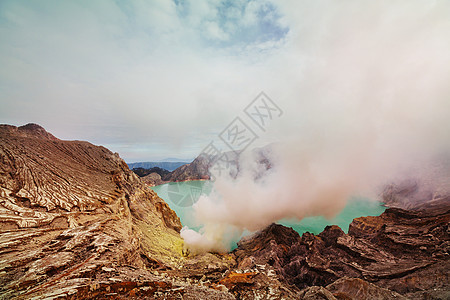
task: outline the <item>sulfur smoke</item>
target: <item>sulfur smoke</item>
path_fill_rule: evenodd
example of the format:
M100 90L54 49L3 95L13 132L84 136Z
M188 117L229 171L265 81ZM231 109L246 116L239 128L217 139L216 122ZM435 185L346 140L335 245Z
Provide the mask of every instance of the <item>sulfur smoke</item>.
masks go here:
M284 218L302 219L307 216L333 217L342 209L351 195L363 195L375 198L380 186L402 177L411 175L411 169L420 172L421 168L438 157L450 157L450 3L442 1L382 1L306 2L285 2L280 6L290 30L286 53L270 62L270 66L287 80L274 97L282 100L279 104L287 113L271 129L271 134L277 138L270 155L273 167L255 181L255 173L260 172L251 152L241 157L241 171L237 178L219 177L214 184L214 192L208 197L202 196L194 206L196 218L203 228L199 234L185 227L181 233L187 245L194 252L227 250L230 241L237 238L244 230L255 231ZM285 64L298 64L298 72L286 74L280 71Z

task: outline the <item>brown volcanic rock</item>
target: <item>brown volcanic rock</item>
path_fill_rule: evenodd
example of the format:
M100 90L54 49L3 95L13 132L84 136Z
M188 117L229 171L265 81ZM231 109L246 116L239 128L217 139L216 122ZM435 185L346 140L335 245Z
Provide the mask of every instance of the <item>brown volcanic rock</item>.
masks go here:
M395 292L377 286L361 279L357 278L352 278L344 277L327 286L326 289L332 293L336 299L353 299L357 300L374 299L384 300L393 299L405 300L408 299L399 294Z
M299 293L299 299L306 300L336 300L336 299L330 291L323 287L317 286L314 286L306 288Z
M240 242L234 253L239 266L248 266L254 264L267 264L275 270L281 281L302 288L313 286L327 286L336 282L331 290L351 294L349 286L359 285L355 288L365 290L376 289L367 293L369 298L382 292L381 300L395 298L395 292L411 297L420 299L430 297L443 297L448 294L449 288L448 278L450 241L450 210L442 214L442 207L437 210L429 209L425 211L407 211L399 209L388 209L380 217L363 217L355 219L350 226L349 234L345 234L338 226L327 226L321 234L317 235L306 233L300 236L290 228L273 224L259 233ZM335 281L345 277L352 277L362 281L353 280L353 282ZM392 291L383 290L375 291L379 287Z
M219 281L219 283L224 285L229 288L230 288L236 285L249 285L254 283L254 279L253 278L258 274L257 272L239 273L234 272L230 272L226 277Z

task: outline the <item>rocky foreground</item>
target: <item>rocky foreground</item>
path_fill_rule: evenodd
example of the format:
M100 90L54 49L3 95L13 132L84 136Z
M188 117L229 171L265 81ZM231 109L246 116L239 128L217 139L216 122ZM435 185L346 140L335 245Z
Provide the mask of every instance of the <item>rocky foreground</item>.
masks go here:
M64 141L57 139L38 125L31 124L20 127L0 125L0 299L288 299L449 299L450 198L444 194L432 198L432 206L422 201L420 207L387 209L380 217L365 217L354 219L347 235L337 226L329 226L319 235L307 234L299 235L290 228L274 224L250 237L241 240L237 249L227 254L207 254L190 257L185 256L179 232L181 225L178 217L158 196L131 171L120 157L105 148L79 141ZM397 191L392 188L388 193L393 203Z

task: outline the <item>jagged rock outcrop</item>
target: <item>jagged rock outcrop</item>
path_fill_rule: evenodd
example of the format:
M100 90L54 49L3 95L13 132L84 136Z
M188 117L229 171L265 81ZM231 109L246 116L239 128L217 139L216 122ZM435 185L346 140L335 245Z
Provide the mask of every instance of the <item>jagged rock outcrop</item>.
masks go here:
M409 298L422 299L447 298L450 294L450 287L448 278L450 241L450 204L448 200L441 205L440 209L432 208L420 211L408 211L394 208L388 209L379 217L363 217L355 219L350 226L348 235L337 226L328 226L319 236L307 233L300 236L290 228L273 224L262 231L239 242L238 247L234 252L238 266L242 268L251 268L256 265L267 265L273 268L282 282L300 289L316 286L327 287L337 299L336 293L351 295L355 285L368 286L356 288L365 290L372 289L366 296L384 299L394 299L396 292ZM345 284L338 280L346 277L359 278ZM355 299L365 299L363 296ZM376 290L380 288L388 290Z

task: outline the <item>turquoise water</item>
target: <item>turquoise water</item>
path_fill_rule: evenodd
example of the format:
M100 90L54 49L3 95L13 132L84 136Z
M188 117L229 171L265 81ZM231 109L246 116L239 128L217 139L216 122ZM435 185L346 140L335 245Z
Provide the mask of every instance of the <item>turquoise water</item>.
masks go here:
M208 195L212 190L213 184L209 181L187 181L183 182L175 182L151 187L158 195L160 197L165 200L172 209L176 212L180 219L183 226L187 226L192 229L197 230L201 227L196 223L193 217L193 213L192 204L195 203L202 194Z
M317 234L323 231L324 228L329 225L338 225L344 232L348 233L349 226L353 219L364 216L377 216L384 212L385 208L382 203L365 198L359 197L352 197L347 203L346 207L336 216L330 220L322 216L310 217L305 218L300 221L294 220L283 220L278 223L291 227L301 235L306 232Z
M307 217L300 221L294 220L282 220L278 223L291 227L299 233L310 232L316 234L321 233L327 225L337 225L347 233L348 227L354 218L365 216L376 216L381 214L385 209L380 202L372 201L366 198L358 197L352 197L348 202L345 208L335 217L331 219L327 219L321 216L313 217ZM168 204L177 214L180 218L182 225L198 231L200 227L193 218L193 213L192 204L195 203L202 194L208 195L212 191L213 184L208 181L188 181L184 182L169 183L153 187L152 188L161 198L165 200Z

